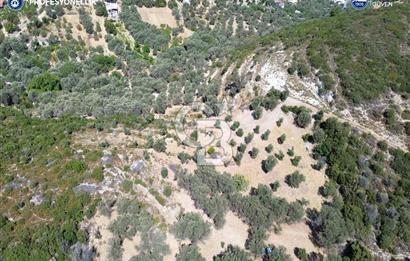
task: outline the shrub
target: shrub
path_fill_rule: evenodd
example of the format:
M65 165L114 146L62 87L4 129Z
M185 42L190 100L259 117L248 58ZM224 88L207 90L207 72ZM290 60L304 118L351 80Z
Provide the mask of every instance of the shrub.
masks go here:
M294 156L294 147L293 147L289 149L288 149L287 153L290 157Z
M280 152L274 154L277 159L279 160L283 160L284 156L285 156L283 152L282 151L278 151Z
M249 184L249 182L248 178L242 175L237 174L233 176L232 180L235 190L235 191L239 192L244 191L248 188Z
M116 35L117 33L117 29L116 24L112 21L108 19L107 19L104 21L104 25L106 30L108 34Z
M252 113L253 118L256 120L260 119L262 117L263 111L261 107L257 107Z
M253 133L249 133L244 139L245 143L248 144L253 140L254 134Z
M256 125L256 126L253 130L255 134L259 134L260 130L260 126L258 125Z
M290 256L286 253L286 249L284 247L280 246L278 247L274 247L272 251L270 253L266 253L263 259L264 260L284 261L290 260Z
M276 192L279 187L280 187L280 183L277 181L274 182L269 184L270 187L273 192Z
M294 250L294 252L297 258L302 261L308 261L308 255L306 251L307 250L303 248L299 248L297 246Z
M276 122L277 127L281 127L281 126L283 122L283 118L282 117L277 121Z
M161 170L161 175L163 179L164 177L164 179L168 177L168 169L166 167L162 167Z
M242 137L244 133L243 130L244 129L239 128L236 132L236 134L238 137Z
M96 167L93 171L91 176L98 182L102 182L104 179L103 168L101 167Z
M72 160L68 162L67 162L64 168L67 171L77 173L81 173L85 171L87 167L87 166L84 161L78 160Z
M79 11L80 17L80 21L82 25L83 25L85 29L88 34L93 34L94 32L93 24L92 20L90 16L85 10L86 9L82 8Z
M176 256L176 261L194 261L192 260L199 261L206 261L204 257L202 257L202 256L197 245L193 244L188 244L190 245L182 245L179 250L179 252Z
M49 91L57 91L62 89L59 77L48 72L36 76L32 79L28 85L28 89L32 90Z
M270 130L266 130L261 136L261 139L264 140L268 140L270 134Z
M237 121L236 121L231 125L230 129L231 127L231 130L236 130L240 125L241 124Z
M256 148L254 146L250 152L249 150L250 157L253 159L255 159L257 156L259 152L260 151Z
M277 163L277 161L274 157L270 155L269 157L268 155L268 158L262 161L262 170L266 173L270 172Z
M105 3L101 1L97 1L99 2L96 2L95 11L96 11L96 15L98 16L102 16L107 17L108 15L106 8Z
M286 134L282 134L280 137L279 136L277 140L279 144L283 144L285 142L286 138Z
M191 157L188 153L184 152L180 152L179 154L178 152L178 158L181 162L183 164L187 163L191 158ZM208 150L208 154L210 150L210 149L214 147L210 147Z
M372 255L368 249L360 244L358 241L354 241L349 243L345 251L345 256L349 257L349 260L354 261L373 261L374 259Z
M172 187L170 185L166 185L164 188L163 194L167 197L170 197L172 193Z
M165 152L167 147L166 144L165 140L164 139L160 139L156 141L155 141L153 145L153 149L158 152Z
M271 153L273 150L273 146L274 145L270 144L269 145L265 147L265 151L268 153Z
M298 166L299 163L301 159L301 156L295 156L292 160L291 158L291 162L293 166Z
M183 240L188 239L194 242L201 240L208 236L210 232L210 224L204 221L201 216L197 213L188 212L188 213L183 214L173 226L172 230L177 238Z
M311 116L309 112L307 110L303 109L298 112L295 119L295 121L297 126L303 128L307 127L311 122Z
M246 144L241 143L238 147L238 151L242 153L244 153L246 149L247 145L246 147Z
M236 246L228 245L227 249L213 258L214 261L250 261L252 260L249 254L245 251Z
M305 181L305 176L301 174L297 171L296 171L291 174L286 176L285 180L288 185L293 188L298 188L300 184L301 183Z

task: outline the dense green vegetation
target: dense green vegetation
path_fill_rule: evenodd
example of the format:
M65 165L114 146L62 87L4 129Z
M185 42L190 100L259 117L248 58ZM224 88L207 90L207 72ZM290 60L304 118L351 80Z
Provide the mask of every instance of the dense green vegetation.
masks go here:
M3 146L0 146L0 182L2 189L0 209L1 214L0 221L0 252L3 260L47 260L53 258L64 260L70 253L70 247L76 243L84 243L88 240L86 233L79 229L79 223L93 203L93 199L88 195L74 192L72 188L87 177L83 174L88 172L88 164L81 160L75 160L73 151L70 147L70 134L86 125L86 120L70 117L64 117L57 120L43 120L29 117L24 115L19 111L2 108L0 112L0 142ZM34 205L28 201L35 195L43 195L43 203L39 205ZM57 187L60 193L52 192ZM92 215L92 210L88 215Z
M322 138L317 141L314 151L314 157L326 165L326 174L330 179L320 192L331 201L321 208L320 213L311 213L311 224L316 242L320 245L330 247L335 244L342 243L348 238L354 238L360 241L365 241L369 236L373 235L378 246L384 250L393 251L408 250L410 246L410 218L408 195L410 181L409 176L409 165L410 153L391 148L387 151L383 143L376 147L373 138L365 135L361 137L352 131L349 125L341 123L331 118L317 125L314 133L321 132Z
M335 79L339 77L343 95L355 103L368 101L385 93L390 89L399 93L410 93L410 66L410 57L401 55L401 46L406 43L410 12L410 7L407 3L389 8L382 8L376 11L369 9L363 12L357 12L353 11L340 13L332 17L307 22L281 31L274 36L284 42L287 48L307 46L306 53L310 66L318 70L317 76L323 81L322 91L334 89ZM263 42L269 42L266 37Z

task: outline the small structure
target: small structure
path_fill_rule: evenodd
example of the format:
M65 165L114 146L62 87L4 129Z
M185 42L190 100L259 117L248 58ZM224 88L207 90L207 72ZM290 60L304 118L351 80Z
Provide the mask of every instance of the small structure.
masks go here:
M119 8L117 3L115 3L105 2L107 12L109 17L114 20L118 20L119 16Z

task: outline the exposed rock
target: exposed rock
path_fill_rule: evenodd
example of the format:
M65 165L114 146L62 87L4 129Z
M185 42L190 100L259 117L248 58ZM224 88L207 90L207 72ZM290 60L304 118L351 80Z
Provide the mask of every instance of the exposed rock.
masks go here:
M134 161L131 166L131 170L134 172L139 172L145 167L145 163L144 160L137 160L139 161Z
M98 190L102 189L97 184L89 183L83 183L81 184L80 184L74 188L74 191L77 192L96 193L100 191Z
M110 151L104 150L103 153L103 157L101 159L102 164L104 165L108 165L113 163L112 154Z
M30 199L30 203L34 204L35 205L40 205L44 200L44 196L41 194L37 194L35 195Z
M94 260L96 253L95 249L94 248L84 244L80 243L77 243L70 247L71 256L71 260L76 261L89 261Z

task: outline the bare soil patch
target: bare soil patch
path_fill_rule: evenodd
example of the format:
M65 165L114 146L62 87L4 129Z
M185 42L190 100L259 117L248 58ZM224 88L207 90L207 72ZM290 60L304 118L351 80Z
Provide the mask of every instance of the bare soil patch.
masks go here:
M153 25L160 28L162 24L167 25L172 28L178 27L177 26L177 22L175 18L172 14L172 10L167 7L153 7L149 8L145 7L138 7L138 12L141 16L141 20L145 22Z

